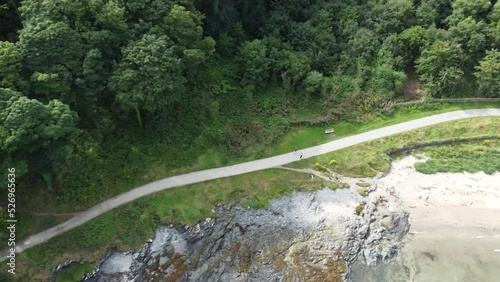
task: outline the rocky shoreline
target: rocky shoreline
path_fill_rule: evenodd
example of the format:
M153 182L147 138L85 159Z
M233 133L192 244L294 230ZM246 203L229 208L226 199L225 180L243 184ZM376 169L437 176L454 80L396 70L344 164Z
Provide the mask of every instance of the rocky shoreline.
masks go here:
M84 278L88 281L366 281L426 281L494 281L500 274L500 240L498 215L500 210L500 173L442 173L427 175L416 172L413 164L427 159L409 156L393 162L390 174L369 179L334 178L348 184L348 189L332 190L325 188L312 193L299 192L274 200L268 209L245 209L241 205L227 204L216 206L216 219L207 219L193 226L177 227L170 225L158 229L153 237L138 251L123 252L119 250L112 250L98 263L95 271ZM315 176L330 179L315 172ZM300 173L313 171L295 170ZM367 202L361 210L361 202ZM65 267L61 264L55 271Z
M85 281L113 282L118 281L296 281L297 277L301 281L349 281L350 266L356 261L372 266L395 257L400 253L402 241L409 229L408 213L401 211L389 211L380 201L368 202L360 215L354 215L354 209L363 198L355 192L356 186L350 189L332 190L325 188L312 193L296 192L292 196L274 200L268 209L246 209L237 204L226 204L216 207L217 218L202 221L196 225L177 228L172 225L164 226L156 231L154 236L139 251L133 252L110 251L93 273L86 275Z

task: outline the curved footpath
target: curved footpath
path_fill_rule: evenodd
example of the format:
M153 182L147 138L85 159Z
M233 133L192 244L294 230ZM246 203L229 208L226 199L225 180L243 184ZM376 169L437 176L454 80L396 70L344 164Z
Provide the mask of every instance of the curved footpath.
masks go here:
M167 178L141 186L107 200L85 211L80 213L69 220L47 230L31 236L24 240L16 243L16 253L19 253L29 248L42 243L71 229L81 225L94 218L119 206L127 203L144 196L164 190L215 179L243 174L256 171L272 168L294 162L299 160L299 154L287 153L281 155L224 167L193 172ZM450 112L431 116L377 129L363 133L343 138L317 146L299 150L304 159L341 149L372 140L420 128L445 122L475 117L500 116L500 109L478 109L476 110L467 110ZM7 259L8 249L5 249L0 252L1 257L0 261Z

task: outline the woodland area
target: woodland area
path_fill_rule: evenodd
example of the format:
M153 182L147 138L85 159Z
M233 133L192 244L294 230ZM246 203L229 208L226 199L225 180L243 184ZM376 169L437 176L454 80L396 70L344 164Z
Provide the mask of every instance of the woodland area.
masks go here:
M134 177L145 174L155 160L174 168L192 164L202 152L216 148L228 156L256 154L282 137L302 112L338 119L361 119L390 111L391 101L417 98L422 95L439 98L478 97L500 97L500 2L492 0L197 0L9 0L0 7L0 167L14 167L27 186L48 191L62 200L81 198L93 201L105 196L123 181L135 182Z

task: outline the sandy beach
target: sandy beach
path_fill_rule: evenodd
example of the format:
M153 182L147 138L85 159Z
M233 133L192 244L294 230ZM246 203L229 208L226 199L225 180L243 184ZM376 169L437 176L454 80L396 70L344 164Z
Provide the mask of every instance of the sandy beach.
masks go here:
M476 173L440 173L427 175L416 172L414 162L423 161L411 156L393 162L390 174L378 181L377 188L369 197L373 200L383 197L388 201L382 205L391 210L404 209L410 213L410 231L401 253L400 264L409 272L404 281L497 281L500 276L500 173L488 175L482 172Z

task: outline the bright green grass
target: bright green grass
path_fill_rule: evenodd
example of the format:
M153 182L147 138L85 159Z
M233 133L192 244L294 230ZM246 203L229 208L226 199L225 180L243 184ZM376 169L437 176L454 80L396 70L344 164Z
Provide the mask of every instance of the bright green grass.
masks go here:
M425 149L426 153L431 159L423 163L417 163L416 166L417 171L428 174L440 172L462 172L466 171L471 173L481 171L483 171L488 174L491 174L500 170L500 140L490 140L492 141L480 142L473 142L446 146L430 147Z
M364 143L344 149L290 164L287 166L298 168L314 168L315 163L326 165L332 170L337 173L348 176L361 177L371 177L375 176L377 171L388 172L390 165L390 158L383 152L386 150L405 146L410 144L455 138L461 138L483 136L498 135L500 127L500 117L488 117L486 118L474 118L445 123L412 131ZM328 165L331 159L335 159L336 163L332 165Z
M90 263L80 263L73 265L63 270L59 273L55 279L55 282L78 282L80 281L82 276L87 272L91 272L94 268L94 264Z

